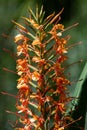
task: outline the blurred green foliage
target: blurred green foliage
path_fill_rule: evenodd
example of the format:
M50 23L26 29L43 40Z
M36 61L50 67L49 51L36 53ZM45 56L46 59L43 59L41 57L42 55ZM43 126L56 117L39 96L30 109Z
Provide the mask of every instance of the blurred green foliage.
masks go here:
M44 9L46 13L45 17L49 15L51 13L55 11L57 14L64 6L64 11L62 15L62 19L61 22L63 22L65 26L66 27L67 27L77 22L79 22L79 25L76 27L66 32L68 33L65 33L71 35L71 38L69 44L72 44L81 41L84 43L80 45L78 45L70 50L69 55L69 62L67 63L71 64L82 59L83 61L83 63L79 63L71 66L71 67L68 68L68 72L70 72L71 81L75 80L79 80L78 79L83 69L87 59L87 43L86 45L87 37L87 0L74 0L76 1L68 0L22 0L0 0L0 92L5 91L9 93L16 94L17 90L16 89L16 84L17 76L14 74L3 70L3 67L6 67L11 70L16 71L15 66L15 57L11 54L15 52L15 46L12 40L11 40L15 32L13 23L10 21L13 19L17 21L19 21L20 17L23 16L27 15L27 11L28 7L30 7L34 10L37 3L39 6L43 4L44 8ZM0 129L3 130L12 130L13 128L9 125L8 120L15 120L15 116L13 115L11 115L5 112L7 110L15 111L15 99L5 95L0 94ZM81 105L83 105L83 107L79 109L84 111L85 108L86 110L87 103L83 103L87 101L85 101L85 97L83 98L81 97L82 100L80 102ZM74 85L70 88L72 96L75 88L75 85ZM11 38L6 38L2 36L3 33L9 36ZM4 48L10 50L10 53L4 51ZM84 86L87 86L87 82L86 82ZM85 109L85 113L86 115L86 111ZM86 125L87 125L87 124L85 121ZM86 127L87 129L87 126L85 126Z

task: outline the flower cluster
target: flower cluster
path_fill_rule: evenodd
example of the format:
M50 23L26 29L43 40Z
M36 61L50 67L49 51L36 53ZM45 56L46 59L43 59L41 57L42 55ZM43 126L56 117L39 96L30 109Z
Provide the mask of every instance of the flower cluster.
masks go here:
M63 25L56 22L54 21L59 21L60 15L62 11L58 14L55 17L54 13L49 16L44 20L43 17L43 8L41 8L40 13L36 12L36 15L30 10L31 17L28 18L24 17L23 18L26 22L26 26L28 26L31 30L32 28L32 33L24 26L19 24L15 22L14 23L18 26L19 34L16 35L14 40L17 45L17 73L19 76L17 87L18 91L18 96L16 106L19 119L20 126L15 129L18 130L64 130L67 125L66 118L66 111L68 102L70 102L71 98L69 97L69 93L67 88L70 84L70 82L67 78L65 74L65 69L63 64L68 58L65 53L68 53L67 38L62 36L62 32L64 31L64 27Z
M17 57L18 55L17 64L17 72L20 77L18 80L18 84L17 87L19 90L18 96L18 100L16 104L16 108L18 109L18 114L22 113L20 114L22 114L20 117L20 122L24 125L26 124L25 128L27 128L27 126L30 122L30 120L25 118L30 114L31 116L31 113L28 108L29 101L28 97L30 92L29 85L30 75L30 71L28 66L29 60L28 48L27 41L30 39L28 39L21 34L18 34L15 38L15 42L17 45ZM23 128L18 128L21 129Z

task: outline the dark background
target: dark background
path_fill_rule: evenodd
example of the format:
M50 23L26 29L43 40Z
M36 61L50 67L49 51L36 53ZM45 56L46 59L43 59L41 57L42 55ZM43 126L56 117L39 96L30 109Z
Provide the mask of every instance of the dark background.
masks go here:
M34 11L37 3L39 6L43 4L45 12L45 17L52 13L53 12L58 13L64 6L64 11L62 14L62 18L61 23L62 23L67 27L77 22L79 22L79 25L75 28L66 32L66 34L70 34L71 36L70 44L71 43L73 43L81 41L83 42L83 44L75 47L69 52L69 57L70 57L68 62L69 64L73 62L75 62L82 59L84 61L80 64L77 64L72 67L70 67L68 71L71 73L71 80L78 80L79 77L83 69L87 59L87 0L73 0L75 1L69 0L0 0L0 92L5 91L8 93L15 94L17 93L16 85L17 81L17 76L13 73L3 70L5 67L11 70L16 71L15 62L15 56L12 54L15 53L16 49L14 42L12 41L13 37L16 33L14 28L14 24L10 21L14 20L19 21L21 16L26 16L28 7L31 7ZM3 130L10 130L14 129L8 124L9 120L15 120L15 116L10 114L6 113L6 109L7 110L15 111L15 99L12 97L1 94L0 95L0 129ZM84 119L82 123L84 127L84 121L85 123L85 130L87 130L87 124L85 121L86 110L87 102L86 104L87 97L86 99L87 87L87 83L86 80L83 86L84 89L82 90L79 110L79 113L73 115L77 117L82 114L81 113L84 115ZM75 88L75 84L70 90L72 95ZM4 37L3 37L3 34L5 34L10 38Z

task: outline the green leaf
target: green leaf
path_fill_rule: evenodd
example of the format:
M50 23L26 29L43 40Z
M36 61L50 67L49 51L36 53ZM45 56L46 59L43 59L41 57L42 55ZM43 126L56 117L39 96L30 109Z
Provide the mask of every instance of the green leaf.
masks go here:
M23 17L21 18L28 22L29 26L34 32L35 34L37 31L37 30L32 23L29 18Z
M74 95L73 96L77 98L79 97L82 89L82 86L87 76L87 63L86 63L80 76L79 80L80 80L82 81L78 81L78 82L74 91ZM79 100L79 99L78 98L78 100ZM77 102L78 104L78 101Z
M87 63L86 63L80 76L79 80L76 85L75 89L72 96L76 98L70 103L68 107L67 114L72 110L72 111L76 109L75 108L78 104L80 95L82 90L82 87L84 82L87 77Z
M38 88L38 86L32 82L30 81L29 80L30 86L31 84L34 88Z
M37 18L32 10L29 8L29 11L35 21L38 22Z
M44 16L45 12L43 10L43 6L41 6L39 17L40 19L40 23L42 23Z
M30 36L34 39L37 38L32 34L22 25L18 23L13 20L12 21L13 23L19 27L19 29L20 29L24 32Z
M29 68L35 71L38 71L38 69L33 66L29 64L29 66L28 64Z

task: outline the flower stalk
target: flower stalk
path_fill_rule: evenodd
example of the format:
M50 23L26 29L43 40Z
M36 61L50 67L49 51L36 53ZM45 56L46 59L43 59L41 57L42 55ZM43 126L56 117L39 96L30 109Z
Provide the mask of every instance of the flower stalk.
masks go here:
M19 32L15 37L14 40L17 46L17 62L16 60L17 66L17 73L19 76L17 86L18 92L18 96L16 104L17 111L18 117L18 122L20 123L19 127L16 127L15 130L64 130L69 126L66 119L68 118L70 123L71 118L66 115L67 106L68 104L71 100L67 86L70 86L71 83L65 74L64 62L68 59L67 55L69 47L68 46L68 37L63 37L62 33L66 30L63 25L59 23L60 19L60 14L62 13L63 9L56 15L54 13L49 16L44 20L44 14L43 7L41 7L41 10L36 9L36 13L35 15L31 9L29 9L30 14L30 18L22 17L25 22L25 25L22 25L14 21L13 21L16 25ZM32 30L31 32L29 31Z

